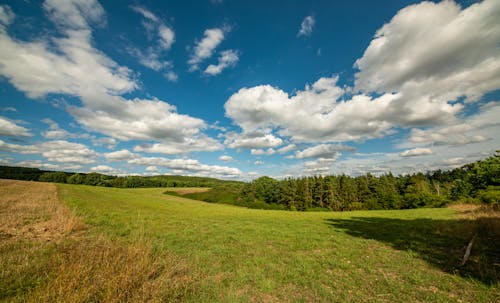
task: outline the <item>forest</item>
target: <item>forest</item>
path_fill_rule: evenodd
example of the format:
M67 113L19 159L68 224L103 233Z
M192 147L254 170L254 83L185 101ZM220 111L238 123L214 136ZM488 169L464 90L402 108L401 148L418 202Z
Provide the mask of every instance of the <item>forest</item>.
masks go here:
M75 184L124 188L155 187L209 187L209 191L184 194L186 197L205 201L232 204L251 208L296 210L303 211L332 211L418 208L423 207L441 207L452 202L470 202L485 203L499 208L500 202L500 154L498 153L486 159L447 171L439 170L431 172L395 176L390 173L379 176L368 174L355 177L345 175L331 176L312 176L279 180L264 176L249 182L228 181L202 177L174 176L133 176L121 177L92 173L88 174L44 171L32 168L0 167L0 178ZM167 191L166 194L177 194L172 191Z
M316 176L278 180L267 177L262 177L244 185L238 199L249 204L256 201L279 206L292 210L332 210L337 211L350 210L403 209L425 207L441 207L453 201L470 202L482 202L498 207L500 200L500 155L497 153L492 157L448 171L438 170L424 174L420 173L408 175L396 176L389 174L374 176L370 174L354 177L344 175L336 176Z

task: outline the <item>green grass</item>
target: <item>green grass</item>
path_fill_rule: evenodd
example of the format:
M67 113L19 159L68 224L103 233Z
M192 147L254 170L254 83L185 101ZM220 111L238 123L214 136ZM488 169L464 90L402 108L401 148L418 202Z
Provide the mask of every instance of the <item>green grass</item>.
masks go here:
M188 294L187 300L193 302L270 302L274 301L309 302L492 302L500 300L498 278L490 275L485 277L473 268L457 268L471 235L455 232L463 223L451 209L423 209L396 211L318 212L298 212L249 209L227 205L207 203L163 194L166 189L121 189L66 185L59 185L61 199L82 218L96 236L103 233L113 240L128 242L148 240L156 251L168 251L188 264L197 280L196 289Z

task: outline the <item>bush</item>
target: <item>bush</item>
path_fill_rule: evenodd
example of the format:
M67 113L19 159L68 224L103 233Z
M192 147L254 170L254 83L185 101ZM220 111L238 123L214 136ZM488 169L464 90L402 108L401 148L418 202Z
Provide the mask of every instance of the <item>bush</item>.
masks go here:
M482 191L479 195L480 200L485 203L493 206L496 207L500 206L500 190L495 187L496 188L489 188L485 191Z

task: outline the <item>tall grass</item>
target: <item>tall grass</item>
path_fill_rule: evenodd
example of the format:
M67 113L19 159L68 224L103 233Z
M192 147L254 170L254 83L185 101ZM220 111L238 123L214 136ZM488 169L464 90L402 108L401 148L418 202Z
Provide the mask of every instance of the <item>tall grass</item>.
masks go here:
M56 188L54 184L0 180L0 223L0 301L25 302L173 302L182 301L193 288L193 275L185 262L169 252L153 251L149 239L139 239L129 244L113 241L103 235L89 235L82 221L58 201Z

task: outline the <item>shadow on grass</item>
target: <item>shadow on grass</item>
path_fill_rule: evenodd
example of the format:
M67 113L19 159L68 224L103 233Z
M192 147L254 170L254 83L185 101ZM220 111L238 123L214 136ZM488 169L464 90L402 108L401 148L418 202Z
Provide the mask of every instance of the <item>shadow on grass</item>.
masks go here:
M368 217L355 217L351 219L328 219L326 223L352 236L367 239L373 239L391 246L395 249L414 252L431 265L444 271L475 279L487 285L499 283L500 273L500 218L481 218L477 220L468 220L464 219L446 220L420 219L406 220L390 218ZM469 258L464 266L460 266L469 242L475 233L477 233Z

